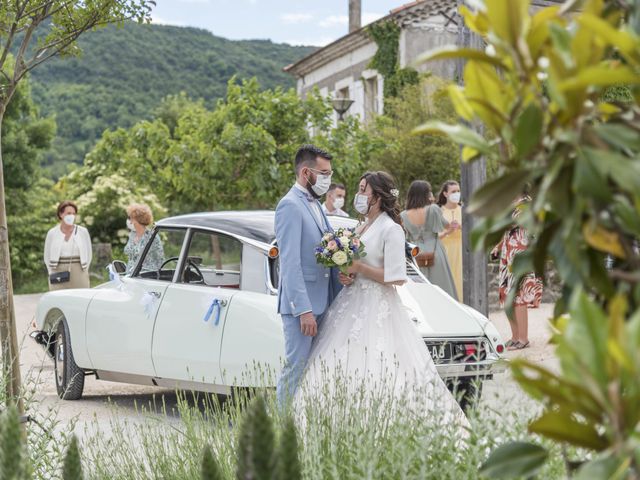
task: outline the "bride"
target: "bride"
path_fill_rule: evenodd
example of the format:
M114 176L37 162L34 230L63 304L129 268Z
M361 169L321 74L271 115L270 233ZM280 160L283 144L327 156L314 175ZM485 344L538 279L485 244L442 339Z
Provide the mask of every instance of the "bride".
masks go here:
M409 408L419 415L434 417L438 412L445 421L463 427L468 425L466 418L438 374L427 348L400 300L396 287L406 283L405 236L401 223L395 186L391 175L381 171L365 173L360 179L359 191L354 200L354 208L368 219L356 231L365 247L366 256L352 265L349 270L350 276L340 275L344 287L327 311L313 344L306 370L294 399L295 409L300 412L307 406L347 390L347 396L366 408L368 400L361 395L363 390L371 397L379 397L382 391L397 401L394 408Z

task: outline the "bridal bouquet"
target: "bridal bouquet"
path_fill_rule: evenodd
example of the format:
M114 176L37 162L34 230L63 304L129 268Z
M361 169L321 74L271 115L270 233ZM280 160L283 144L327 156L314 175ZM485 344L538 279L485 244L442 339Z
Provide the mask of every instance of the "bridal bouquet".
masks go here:
M333 232L327 232L323 235L322 240L315 250L315 254L317 262L327 267L338 267L342 273L347 274L347 269L354 261L366 256L364 249L364 245L356 234L354 229L346 228L340 228Z

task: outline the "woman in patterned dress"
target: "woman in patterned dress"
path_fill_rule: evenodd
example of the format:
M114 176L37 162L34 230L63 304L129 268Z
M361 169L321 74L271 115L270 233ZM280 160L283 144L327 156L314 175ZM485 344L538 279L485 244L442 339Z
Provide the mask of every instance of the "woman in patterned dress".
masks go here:
M528 337L528 308L537 308L541 301L543 286L541 279L533 273L528 273L521 280L515 295L513 303L513 309L511 315L507 313L513 337L505 343L508 350L520 350L528 347L530 343ZM499 272L499 298L502 308L515 285L512 270L513 261L516 255L528 248L529 238L526 230L519 226L514 225L504 234L502 240L492 251L492 257L500 259ZM517 218L525 204L530 201L529 197L525 196L519 199L512 214L513 218Z
M147 205L141 204L132 204L127 207L127 226L130 231L128 242L124 248L124 252L128 257L126 273L130 274L136 266L140 257L152 235L153 231L149 227L153 222L153 218L151 210ZM164 260L164 255L162 243L157 234L144 260L141 271L155 271L159 269Z

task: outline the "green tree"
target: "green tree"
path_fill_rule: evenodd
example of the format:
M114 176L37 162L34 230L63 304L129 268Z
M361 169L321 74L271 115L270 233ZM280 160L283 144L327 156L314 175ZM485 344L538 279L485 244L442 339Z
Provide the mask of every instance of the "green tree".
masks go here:
M363 128L357 119L351 118L332 127L330 104L315 93L302 100L291 90L262 90L256 80L229 83L227 96L218 102L214 110L209 110L200 102L188 100L184 95L169 97L157 108L155 119L138 123L131 128L107 132L85 159L85 164L60 180L58 187L68 197L81 200L93 237L115 240L122 225L122 216L115 215L114 203L122 203L122 199L146 198L162 212L162 206L172 214L205 210L273 208L281 196L290 188L293 178L293 157L301 144L313 142L328 149L334 156L335 180L353 186L383 144ZM122 185L125 190L116 195L115 188ZM113 188L107 196L106 187Z
M445 81L434 78L426 78L418 85L406 86L397 97L386 100L384 116L378 117L373 130L385 146L375 157L374 165L376 169L385 170L394 175L400 190L404 195L413 179L427 179L436 191L443 182L450 179L459 180L460 171L459 164L459 146L449 139L442 137L416 135L409 129L418 126L429 120L438 119L445 121L455 121L456 115L447 94Z
M580 465L576 478L640 478L638 427L640 419L640 289L640 151L638 110L640 99L640 2L593 0L582 1L580 11L569 11L573 3L542 9L531 16L528 0L487 0L474 12L462 6L465 23L490 45L485 51L449 48L429 53L427 59L466 58L463 87L450 90L458 115L467 121L483 121L487 139L463 125L429 122L420 131L445 134L464 145L463 158L472 161L482 154L496 161L501 174L476 192L468 208L484 219L474 234L477 245L487 248L515 221L530 233L529 249L514 260L513 271L517 278L532 270L543 276L545 261L552 259L564 283L563 298L556 303L553 340L560 363L559 373L520 358L512 363L513 376L528 393L543 404L543 413L529 425L529 431L586 450L589 454L567 463ZM483 467L487 476L499 470L504 461L519 463L517 472L504 472L501 477L532 476L547 456L538 446L507 444L494 453ZM511 216L513 202L527 187L534 199L516 219ZM606 269L607 258L614 258L613 268Z
M42 118L32 100L29 83L25 81L20 84L6 112L2 126L2 150L6 176L6 199L7 219L11 245L10 249L13 280L17 286L37 274L43 274L42 249L43 241L50 224L43 219L49 218L53 219L55 196L51 190L53 184L42 179L40 166L43 154L50 145L55 132L55 121L51 118Z
M17 0L0 3L0 135L9 104L16 93L20 83L32 69L57 55L70 55L78 53L77 40L84 32L111 23L122 22L126 19L131 18L141 22L149 19L152 0L97 0L89 2L62 0ZM5 197L4 162L3 164L0 136L0 342L2 346L2 368L6 379L7 397L17 402L19 411L23 408L20 393L19 355L15 327L15 318ZM39 28L46 24L50 26L48 32L39 36ZM15 52L13 58L10 54L11 50Z

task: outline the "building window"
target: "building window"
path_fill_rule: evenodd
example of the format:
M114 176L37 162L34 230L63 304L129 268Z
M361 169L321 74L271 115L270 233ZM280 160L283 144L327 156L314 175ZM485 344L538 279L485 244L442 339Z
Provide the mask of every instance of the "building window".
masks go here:
M365 98L364 105L364 111L365 121L369 121L376 115L379 113L378 108L378 80L377 76L373 76L364 80L364 94Z

